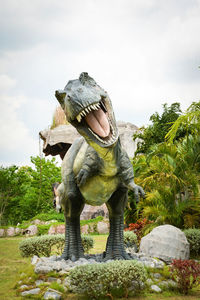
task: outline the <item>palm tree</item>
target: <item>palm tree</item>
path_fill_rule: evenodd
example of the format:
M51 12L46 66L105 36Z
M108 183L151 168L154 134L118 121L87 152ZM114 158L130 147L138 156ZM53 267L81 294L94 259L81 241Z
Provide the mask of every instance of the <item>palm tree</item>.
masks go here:
M152 146L150 154L139 156L134 159L135 172L137 177L137 183L143 186L147 193L147 197L138 204L138 211L143 217L147 217L152 220L155 220L157 224L163 224L168 223L180 227L186 225L187 221L191 223L191 216L195 214L194 225L195 225L200 216L199 197L198 199L199 192L198 188L199 178L198 167L199 163L200 143L198 148L196 140L191 137L183 139L185 140L181 143L171 144L163 143ZM189 145L190 151L185 151Z

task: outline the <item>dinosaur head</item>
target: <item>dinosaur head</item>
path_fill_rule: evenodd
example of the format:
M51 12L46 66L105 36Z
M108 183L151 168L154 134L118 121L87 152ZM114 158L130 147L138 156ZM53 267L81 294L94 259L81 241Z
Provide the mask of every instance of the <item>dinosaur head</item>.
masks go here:
M63 90L58 90L54 93L57 99L61 105L66 115L68 122L72 124L77 130L86 140L94 142L103 148L112 146L117 141L118 137L118 132L117 128L114 114L111 101L108 95L87 73L81 73L79 79L74 80L70 80Z

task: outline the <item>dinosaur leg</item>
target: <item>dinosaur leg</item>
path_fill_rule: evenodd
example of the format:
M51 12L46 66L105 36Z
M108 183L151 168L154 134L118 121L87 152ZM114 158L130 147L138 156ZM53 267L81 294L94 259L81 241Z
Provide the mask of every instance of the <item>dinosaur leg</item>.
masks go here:
M64 260L70 259L73 261L75 261L84 256L84 254L81 240L80 227L80 215L83 209L84 205L84 203L81 195L79 191L78 193L74 194L76 195L69 194L64 204L65 224L65 245L63 253L60 259L66 259Z
M107 203L107 208L108 206L110 225L110 231L109 236L107 241L105 257L104 260L115 259L130 259L129 255L126 252L124 248L123 232L124 230L124 209L128 198L127 193L128 190L124 187L120 187L111 197Z

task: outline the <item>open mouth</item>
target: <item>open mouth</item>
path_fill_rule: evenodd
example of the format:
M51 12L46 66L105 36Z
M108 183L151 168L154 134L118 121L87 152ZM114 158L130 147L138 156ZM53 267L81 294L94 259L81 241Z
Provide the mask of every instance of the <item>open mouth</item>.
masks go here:
M100 102L91 104L82 110L76 117L77 120L79 124L86 126L90 133L99 141L106 145L108 145L113 144L116 140L117 136L117 132L114 129L114 127L111 116L109 116L109 111L106 107L106 103L102 99Z

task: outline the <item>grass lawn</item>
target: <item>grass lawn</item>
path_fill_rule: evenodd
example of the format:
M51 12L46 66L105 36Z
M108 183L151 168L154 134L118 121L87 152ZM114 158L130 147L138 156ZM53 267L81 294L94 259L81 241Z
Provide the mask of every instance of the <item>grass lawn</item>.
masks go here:
M16 237L11 238L0 238L0 300L11 300L22 299L21 297L17 297L14 287L16 283L19 279L19 273L27 269L30 265L30 258L22 258L19 253L18 246L19 242L24 238ZM194 290L189 296L181 296L173 294L174 293L165 292L161 295L149 294L128 299L137 300L161 300L165 299L176 300L200 300L200 287ZM95 242L94 249L91 250L90 253L100 253L104 251L106 243L107 235L93 235L93 237ZM69 299L74 300L78 299L76 295L68 295L65 299Z

